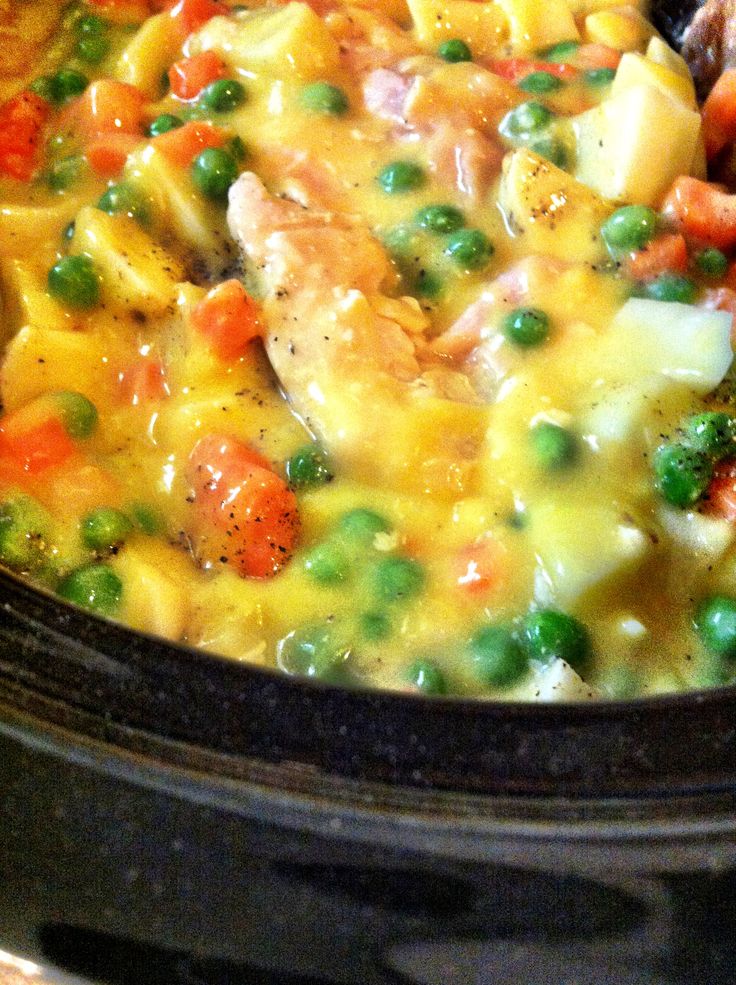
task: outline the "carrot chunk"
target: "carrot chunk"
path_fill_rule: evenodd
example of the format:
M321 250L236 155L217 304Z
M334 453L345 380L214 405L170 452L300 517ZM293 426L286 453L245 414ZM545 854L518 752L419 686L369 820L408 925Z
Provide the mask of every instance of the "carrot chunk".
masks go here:
M263 331L259 316L258 306L239 281L232 279L218 285L210 291L194 309L191 316L191 324L198 333L209 342L210 346L220 359L226 362L232 362L243 356L252 340L261 336Z
M168 74L171 91L178 99L189 100L196 98L205 87L212 82L224 76L226 66L222 59L214 52L208 50L175 62L170 68Z
M43 99L31 91L24 91L4 103L0 107L0 173L19 180L28 182L33 176L38 166L38 156L43 128L50 113L50 105Z
M243 442L226 436L209 435L195 446L189 460L188 475L194 489L195 531L198 553L211 564L229 564L242 576L264 578L272 576L287 562L295 546L300 527L296 498L283 479L274 473L264 458Z

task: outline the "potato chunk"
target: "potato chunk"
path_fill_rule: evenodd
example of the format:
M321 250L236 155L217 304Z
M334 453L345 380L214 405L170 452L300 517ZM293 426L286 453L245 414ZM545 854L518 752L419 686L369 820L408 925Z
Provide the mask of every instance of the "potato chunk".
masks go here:
M581 262L596 262L605 254L605 248L600 235L600 226L612 211L612 207L587 187L548 161L525 148L521 148L506 156L499 194L499 203L511 228L524 237L526 251Z

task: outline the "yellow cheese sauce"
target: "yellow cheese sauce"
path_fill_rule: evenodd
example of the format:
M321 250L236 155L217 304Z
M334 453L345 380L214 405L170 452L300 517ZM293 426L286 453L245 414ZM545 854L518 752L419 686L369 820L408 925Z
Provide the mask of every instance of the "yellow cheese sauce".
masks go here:
M0 9L0 34L33 39L33 60L0 64L0 281L3 355L0 367L0 562L70 601L143 630L235 659L346 684L500 699L544 700L628 697L730 682L736 653L735 457L730 380L730 254L683 230L667 204L673 182L706 177L701 122L687 65L653 32L642 8L589 0L389 0L241 5L192 0L169 5L114 1L62 8L33 2Z

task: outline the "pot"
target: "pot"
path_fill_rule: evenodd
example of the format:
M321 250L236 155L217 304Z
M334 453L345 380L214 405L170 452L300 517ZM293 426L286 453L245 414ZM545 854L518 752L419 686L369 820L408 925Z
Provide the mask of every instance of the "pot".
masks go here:
M618 985L733 982L736 843L736 687L622 703L551 705L485 703L346 689L287 677L138 634L63 604L0 572L0 943L10 950L112 985L223 985L229 983L286 985L418 983L422 985L538 985L610 981ZM655 4L654 19L668 37L678 35L695 5Z

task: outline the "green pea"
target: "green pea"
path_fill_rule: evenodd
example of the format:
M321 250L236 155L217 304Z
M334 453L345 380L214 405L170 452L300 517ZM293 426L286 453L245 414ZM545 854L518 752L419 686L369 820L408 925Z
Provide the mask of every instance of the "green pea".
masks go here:
M506 337L517 346L528 348L537 346L546 340L549 334L550 324L548 315L542 310L530 307L526 308L515 309L504 318L502 325L502 329Z
M110 43L107 37L103 35L86 35L78 39L76 46L76 54L83 61L91 65L98 65L103 61L110 51Z
M349 108L349 100L343 89L325 81L318 81L305 86L300 95L300 102L303 108L312 113L323 115L331 115L336 116L345 114Z
M529 149L535 153L549 161L557 167L563 169L567 167L568 163L568 154L565 145L558 139L554 137L543 137L533 140L529 144Z
M46 173L46 182L53 191L63 191L70 187L78 178L82 170L83 161L81 157L76 155L67 157L52 164Z
M54 84L58 102L64 102L82 94L89 84L89 79L82 73L72 69L61 69L54 77Z
M655 452L652 461L656 488L665 500L672 505L684 508L695 504L707 489L712 477L713 465L710 456L704 452L680 443L661 445Z
M165 529L166 525L160 513L156 508L144 503L131 503L127 510L135 526L146 535L153 536L162 533Z
M142 191L132 183L122 182L107 189L100 198L97 205L98 209L111 215L118 214L124 214L136 220L142 225L147 225L150 220L149 203Z
M690 417L685 430L686 438L694 448L716 458L722 458L733 449L736 438L736 421L724 412L706 412Z
M698 270L706 276L714 278L720 278L724 276L727 271L729 262L725 254L721 251L715 248L707 248L699 252L695 257L695 264Z
M90 14L82 17L76 22L75 28L78 34L83 35L98 35L106 33L109 26L107 22L98 16Z
M35 499L25 495L21 495L0 504L0 561L8 567L17 571L36 572L44 563L49 530L51 525L51 518Z
M425 660L418 660L411 664L406 670L406 680L421 692L428 695L443 695L447 693L447 685L445 677L441 670L432 662Z
M239 135L235 135L226 143L225 148L237 162L243 162L246 158L248 154L245 143Z
M48 102L54 104L61 101L61 97L56 76L46 75L42 75L33 80L29 86L30 90Z
M546 471L559 471L567 468L576 462L579 451L577 438L569 429L547 421L542 421L535 425L530 432L531 447L538 465Z
M526 92L534 94L544 94L558 91L563 85L562 79L549 72L541 70L533 72L523 78L518 84L518 88Z
M350 574L350 562L344 550L339 543L327 541L316 545L306 554L304 561L305 572L320 585L334 585L346 581Z
M158 116L152 121L148 128L148 132L149 136L154 137L178 128L183 126L183 120L176 115L165 113Z
M286 462L286 474L291 486L296 489L313 488L330 482L334 477L326 452L319 446L315 444L308 444L297 450Z
M590 86L596 88L601 88L611 84L615 76L615 69L604 67L589 70L584 73L583 78L585 83Z
M521 104L508 112L499 125L499 133L512 139L527 139L531 135L540 131L551 122L553 114L546 106L539 102L532 101Z
M528 614L522 622L523 641L528 654L531 659L547 664L557 658L564 660L576 671L583 672L587 664L590 653L590 643L587 631L583 624L569 614L553 609L544 609Z
M424 569L420 563L410 558L392 556L381 559L376 565L373 575L375 595L384 602L394 602L415 596L421 592L426 580Z
M132 524L125 514L113 507L100 507L90 512L82 519L81 526L82 541L86 547L99 552L109 551L123 543L132 531Z
M444 281L436 272L423 268L418 273L414 280L413 287L414 292L420 296L432 300L436 300L441 296L444 290Z
M400 194L416 190L424 184L426 179L424 169L415 162L407 160L398 160L387 165L379 172L377 179L380 186L386 194Z
M279 645L277 653L279 665L286 673L312 677L326 678L349 654L349 649L340 643L331 627L321 624L312 624L304 627L288 635Z
M209 110L220 113L232 111L244 102L246 95L245 88L239 81L232 79L218 79L207 85L200 94L199 102Z
M216 148L207 148L196 156L192 164L192 179L199 191L209 198L219 202L225 202L230 187L238 177L238 170L236 162L232 156L222 149Z
M618 209L601 225L601 234L608 249L614 256L623 251L641 250L657 233L658 216L653 209L640 205L630 205Z
M417 231L411 226L407 224L401 224L384 231L381 238L386 248L396 261L405 261L416 256L420 241Z
M736 659L736 599L723 595L714 595L706 598L700 603L695 616L694 624L703 643L708 650L720 656L731 660Z
M123 583L113 570L102 564L92 564L73 570L58 586L58 594L72 603L100 614L110 616L116 613L123 595Z
M460 229L451 235L447 241L444 253L449 257L459 266L471 271L480 270L487 266L494 252L494 246L482 230L474 229Z
M385 614L378 612L365 612L359 618L359 632L362 638L369 642L374 642L381 641L388 638L391 633L391 623L389 619Z
M488 626L478 631L470 640L470 650L476 674L488 686L504 688L514 684L525 675L528 669L528 658L519 642L508 629L498 626Z
M338 523L337 533L357 544L366 547L372 545L377 534L390 532L391 526L388 520L376 512L362 508L356 508L342 515Z
M97 305L100 294L100 282L91 259L82 255L72 255L61 258L51 269L48 274L48 290L52 296L71 308L88 309Z
M456 38L446 40L440 44L437 50L438 56L449 63L467 62L472 60L472 52L468 45L461 39Z
M642 691L642 683L639 675L630 668L618 665L607 671L600 683L601 690L612 699L624 700L637 697Z
M646 284L644 290L646 296L655 300L688 304L694 303L698 293L697 285L690 279L682 275L670 273L663 273L654 280Z
M83 394L73 391L58 391L53 394L53 398L59 410L63 424L69 436L76 440L83 440L91 436L96 428L98 421L98 413L94 404Z
M565 63L576 54L579 47L579 42L570 40L561 42L539 52L539 57L544 61L558 64Z
M451 205L430 205L421 209L416 213L415 220L419 226L435 233L444 234L455 232L464 225L465 219L461 210Z

